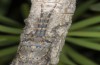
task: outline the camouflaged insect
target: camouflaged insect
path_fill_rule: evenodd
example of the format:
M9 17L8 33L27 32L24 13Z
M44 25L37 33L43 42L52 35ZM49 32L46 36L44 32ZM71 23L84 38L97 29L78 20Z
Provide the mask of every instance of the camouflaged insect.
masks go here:
M61 51L64 44L65 38L69 28L71 24L72 16L75 10L75 1L77 0L31 0L32 4L29 16L25 21L25 25L23 33L21 35L21 41L19 45L16 57L11 64L12 65L57 65L57 64L59 61L59 57L60 51Z

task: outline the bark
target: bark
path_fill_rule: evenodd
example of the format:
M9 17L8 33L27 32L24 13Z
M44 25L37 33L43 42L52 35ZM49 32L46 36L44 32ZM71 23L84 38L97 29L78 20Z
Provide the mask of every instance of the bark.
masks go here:
M25 21L26 26L25 27L23 33L21 35L21 39L18 49L16 57L11 64L12 65L57 65L58 61L59 63L59 59L60 51L61 51L64 44L66 35L71 24L73 14L75 10L75 6L76 0L31 0L32 3L30 13L28 17Z

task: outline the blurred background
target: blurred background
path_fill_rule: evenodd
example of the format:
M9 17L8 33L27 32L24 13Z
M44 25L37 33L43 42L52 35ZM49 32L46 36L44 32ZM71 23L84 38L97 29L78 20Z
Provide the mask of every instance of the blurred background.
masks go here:
M100 1L98 0L77 0L77 8L75 13L73 17L73 22L68 34L68 37L67 35L65 45L62 52L61 53L60 57L60 61L58 65L100 65ZM24 26L24 19L28 16L30 8L31 5L30 0L0 0L0 65L9 65L14 57L15 57L16 51L19 43L20 37L19 38L20 34L21 33Z

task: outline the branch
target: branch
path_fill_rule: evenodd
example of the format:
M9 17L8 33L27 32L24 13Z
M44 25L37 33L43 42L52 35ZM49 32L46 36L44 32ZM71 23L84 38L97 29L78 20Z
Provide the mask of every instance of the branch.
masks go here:
M60 51L61 51L65 41L66 35L71 24L73 14L75 10L75 4L76 0L31 0L32 4L29 16L25 21L26 26L25 27L23 33L21 35L21 39L20 44L18 48L18 51L16 57L13 61L11 65L57 65L58 61L59 63L59 59Z

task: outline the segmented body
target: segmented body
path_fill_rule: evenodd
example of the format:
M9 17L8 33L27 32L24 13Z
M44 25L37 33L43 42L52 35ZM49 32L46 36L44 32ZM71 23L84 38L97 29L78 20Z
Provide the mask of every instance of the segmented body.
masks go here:
M35 35L35 39L36 37L39 42L39 40L43 41L44 40L47 27L51 16L55 7L49 12L46 13L45 11L44 13L42 9L43 5L41 5L41 13L40 18L36 18L39 20L35 23L37 24L36 31L34 35ZM35 40L34 39L34 41L35 41Z
M45 45L49 43L51 42L46 39L48 37L46 36L45 35L46 31L49 23L51 23L49 21L52 14L56 6L56 3L55 6L50 10L52 11L47 12L43 12L43 4L41 4L41 11L40 18L36 18L38 19L36 23L35 31L34 38L34 42L40 43L38 44L36 44L33 46L40 47L44 45L41 45L41 43L46 44ZM47 43L45 43L45 42L46 42Z

